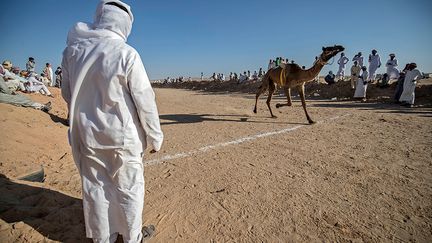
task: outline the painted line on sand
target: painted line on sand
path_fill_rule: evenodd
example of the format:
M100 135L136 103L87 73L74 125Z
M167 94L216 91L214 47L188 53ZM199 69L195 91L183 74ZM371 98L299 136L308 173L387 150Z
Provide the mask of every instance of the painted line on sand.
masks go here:
M157 159L147 160L144 161L144 166L148 166L160 164L167 161L183 158L189 157L196 154L202 153L219 148L225 147L227 146L236 145L266 137L287 133L291 132L303 127L310 126L308 125L298 125L293 127L292 127L270 132L261 133L241 138L231 141L219 143L213 145L209 145L193 150L186 152L179 153L171 155L167 155ZM336 120L350 115L351 114L344 114L346 115L337 116L326 119L327 120L318 121L317 124L321 124L322 123Z

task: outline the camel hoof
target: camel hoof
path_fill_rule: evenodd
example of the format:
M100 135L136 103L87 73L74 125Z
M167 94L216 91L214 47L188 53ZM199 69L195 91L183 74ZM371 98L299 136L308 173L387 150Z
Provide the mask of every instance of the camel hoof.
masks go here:
M309 124L312 125L312 124L316 124L316 122L311 120L309 120Z
M287 106L292 106L292 103L288 103Z
M253 111L256 115L257 111L255 108Z
M275 104L277 105L274 107L279 108L282 106L280 104Z
M279 118L277 116L273 115L270 117L274 119Z

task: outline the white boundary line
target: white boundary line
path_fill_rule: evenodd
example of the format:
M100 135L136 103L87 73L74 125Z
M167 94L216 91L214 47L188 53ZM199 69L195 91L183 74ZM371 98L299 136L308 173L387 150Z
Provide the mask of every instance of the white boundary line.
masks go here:
M145 160L144 163L145 166L148 166L160 164L164 162L176 159L189 157L196 154L202 153L219 148L228 146L232 145L236 145L250 141L257 140L255 139L277 135L287 133L294 131L298 129L310 125L298 125L296 126L276 131L262 133L241 138L231 141L209 145L202 147L198 149L192 150L188 152L184 152L171 155L167 155L157 159L149 160ZM328 119L322 121L318 121L317 124L323 123L327 121L333 121L340 118L345 117L351 114L344 114L346 115L332 117Z

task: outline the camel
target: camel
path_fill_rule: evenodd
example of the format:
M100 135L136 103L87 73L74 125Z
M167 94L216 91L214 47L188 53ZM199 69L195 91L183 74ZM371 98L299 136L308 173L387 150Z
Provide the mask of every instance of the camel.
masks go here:
M292 105L291 96L291 88L297 88L302 104L304 110L309 124L313 124L315 123L310 117L307 111L304 92L304 86L306 82L310 82L316 77L327 62L333 57L346 48L340 45L334 45L336 46L322 48L322 53L311 68L305 70L296 64L286 64L282 67L277 67L269 70L263 77L261 86L257 89L255 106L253 112L257 114L257 105L259 96L264 93L268 88L269 94L266 102L272 118L277 118L273 113L270 104L273 94L277 86L283 89L287 97L287 104L276 104L276 108Z

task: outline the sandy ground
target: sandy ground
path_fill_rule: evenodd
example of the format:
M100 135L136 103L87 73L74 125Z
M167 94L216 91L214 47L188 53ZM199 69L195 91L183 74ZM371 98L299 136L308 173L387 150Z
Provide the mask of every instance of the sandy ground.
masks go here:
M279 119L270 119L264 99L260 100L258 114L253 114L254 95L245 93L221 93L157 88L156 91L162 126L166 139L162 150L157 154L146 153L145 179L146 183L145 209L143 216L144 224L155 224L157 232L151 242L348 242L431 242L432 236L432 109L427 105L411 109L388 103L360 103L352 101L331 101L327 99L308 101L309 113L318 124L308 125L299 101L295 99L293 106L274 110ZM53 110L48 114L35 110L0 104L0 130L2 135L0 145L0 242L43 242L47 241L86 242L83 222L80 180L67 141L66 108L58 89L52 89L56 98L49 98L38 95L29 95L39 102L53 101ZM29 182L17 179L43 167L47 177L43 183ZM271 104L285 101L284 97L276 95Z

